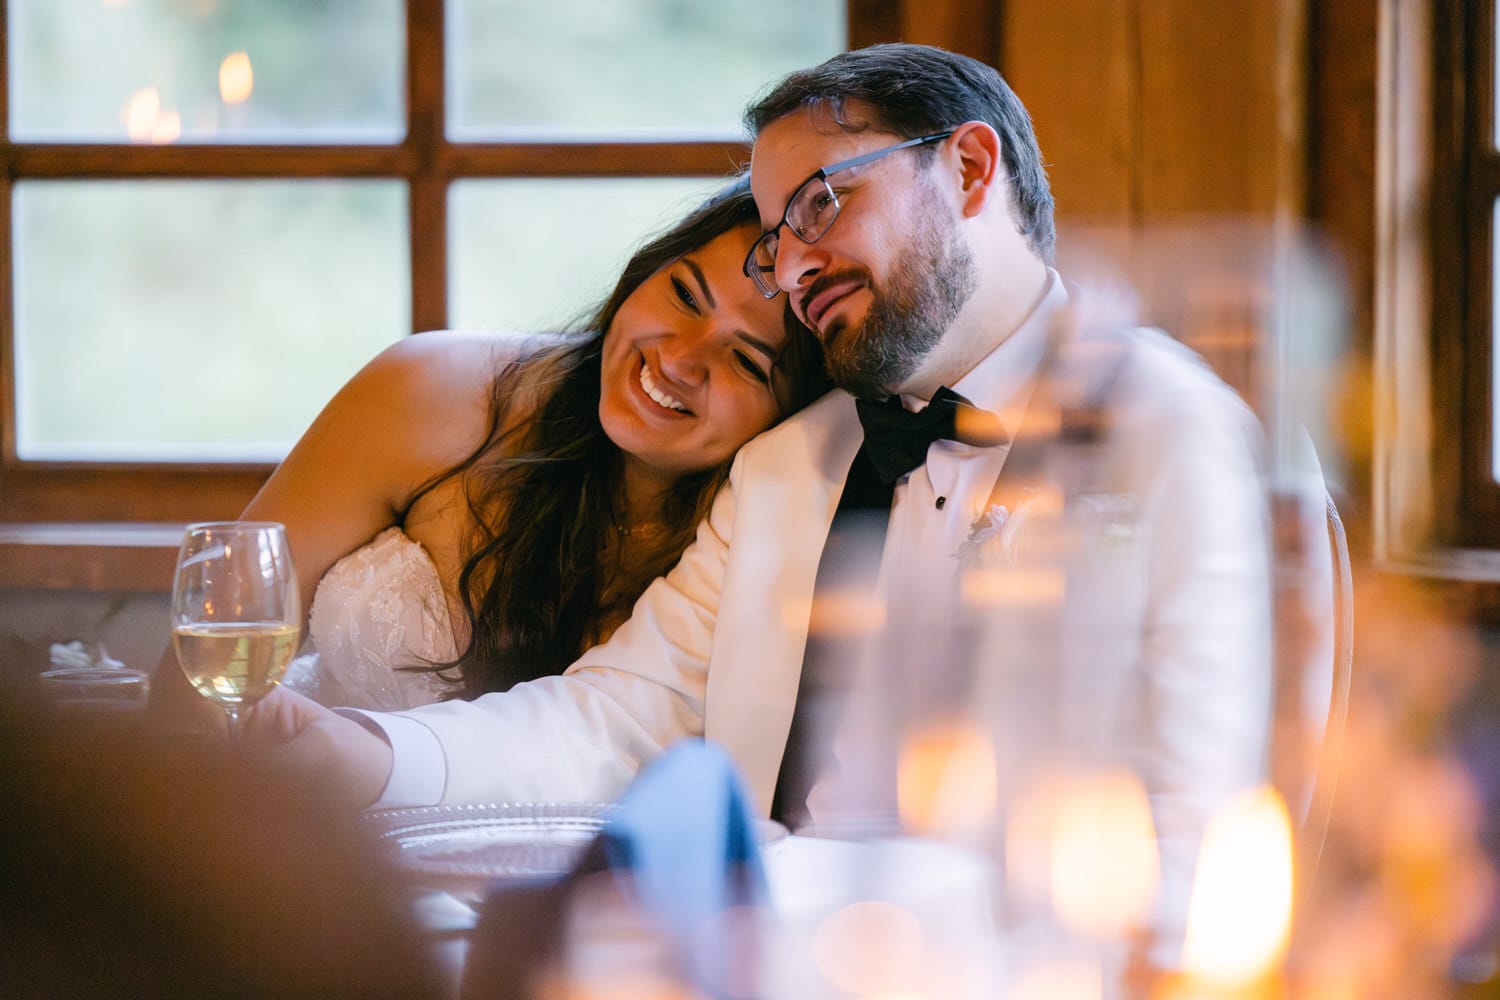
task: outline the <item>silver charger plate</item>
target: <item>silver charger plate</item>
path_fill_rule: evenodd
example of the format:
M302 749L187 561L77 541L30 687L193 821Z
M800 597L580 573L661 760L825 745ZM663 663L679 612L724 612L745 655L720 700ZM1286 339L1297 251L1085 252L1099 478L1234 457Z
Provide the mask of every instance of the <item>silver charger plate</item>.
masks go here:
M378 811L365 814L380 838L394 853L397 866L427 882L448 886L507 877L534 877L565 874L606 823L613 806L600 803L503 803L499 804L440 806ZM762 848L787 836L786 828L772 820L757 820L757 839Z
M381 840L393 850L398 866L417 875L446 880L465 880L564 874L603 826L611 807L607 804L505 803L499 804L441 806L387 810L366 814Z

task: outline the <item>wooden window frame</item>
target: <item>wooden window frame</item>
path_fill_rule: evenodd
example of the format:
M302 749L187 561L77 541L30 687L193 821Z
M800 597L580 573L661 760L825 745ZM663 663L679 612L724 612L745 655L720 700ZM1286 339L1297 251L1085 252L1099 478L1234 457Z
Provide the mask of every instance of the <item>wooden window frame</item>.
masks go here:
M0 162L0 525L0 588L161 589L176 530L185 521L236 517L273 469L272 464L126 463L23 460L17 453L15 420L16 388L11 208L14 184L21 180L56 178L386 178L408 184L412 331L443 328L447 321L447 200L450 183L464 178L704 176L725 174L727 165L748 159L748 146L741 141L596 142L457 142L446 135L444 0L406 0L406 135L390 145L139 144L12 143L9 134L8 35L0 31ZM847 44L852 48L898 39L939 45L998 64L1001 3L996 0L846 0Z
M1375 189L1373 555L1380 568L1431 578L1489 584L1500 580L1500 494L1490 456L1495 388L1492 384L1493 204L1500 191L1500 158L1494 150L1494 0L1476 6L1461 0L1442 0L1430 5L1389 0L1381 5L1377 49L1377 140Z
M1495 45L1494 2L1447 0L1443 15L1434 26L1436 88L1434 96L1433 328L1434 366L1433 397L1439 407L1439 426L1459 428L1458 435L1438 435L1433 451L1442 512L1437 535L1442 544L1500 549L1500 488L1493 459L1495 390L1493 379L1494 214L1500 194L1500 152L1495 148ZM1443 266L1444 261L1462 261L1459 267Z
M443 328L447 321L447 196L452 181L473 177L699 176L724 174L727 164L744 161L748 147L737 141L618 142L456 142L445 135L444 6L434 0L410 0L406 14L406 136L393 145L327 145L197 144L169 145L28 143L0 142L0 256L12 261L10 205L15 181L42 178L384 178L408 184L412 331ZM14 304L9 268L0 283L0 336L7 347L0 370L0 424L0 522L179 521L237 516L267 476L272 465L235 463L210 464L24 461L17 453L15 423ZM0 121L8 121L8 93L0 93ZM6 89L6 54L0 54L0 92Z

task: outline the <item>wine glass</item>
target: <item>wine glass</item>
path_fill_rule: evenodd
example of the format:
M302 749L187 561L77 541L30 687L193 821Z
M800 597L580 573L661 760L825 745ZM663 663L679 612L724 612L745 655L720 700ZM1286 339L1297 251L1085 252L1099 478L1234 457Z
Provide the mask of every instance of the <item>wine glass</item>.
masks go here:
M183 671L199 693L225 710L232 729L243 707L253 704L279 682L298 644L301 620L298 585L283 524L273 522L235 521L189 524L179 550L171 605L173 644Z

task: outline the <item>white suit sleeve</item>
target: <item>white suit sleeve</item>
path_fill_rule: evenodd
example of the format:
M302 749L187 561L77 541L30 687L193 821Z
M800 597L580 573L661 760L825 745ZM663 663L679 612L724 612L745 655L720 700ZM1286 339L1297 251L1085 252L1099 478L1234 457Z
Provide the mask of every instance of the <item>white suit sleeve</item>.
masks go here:
M382 809L431 806L440 803L446 776L441 747L431 732L419 722L394 713L380 713L357 709L338 708L337 713L358 722L368 730L383 738L393 751L393 765L385 787L370 809Z
M734 512L733 490L726 486L676 568L650 586L636 604L630 619L605 643L585 653L563 675L545 677L470 701L449 701L397 713L363 713L392 739L396 773L404 774L402 785L431 800L433 788L441 788L435 802L397 802L385 795L381 805L506 801L607 801L616 798L644 763L681 738L702 735L707 670ZM432 736L403 737L401 720L418 724ZM412 755L424 755L426 763L411 764Z

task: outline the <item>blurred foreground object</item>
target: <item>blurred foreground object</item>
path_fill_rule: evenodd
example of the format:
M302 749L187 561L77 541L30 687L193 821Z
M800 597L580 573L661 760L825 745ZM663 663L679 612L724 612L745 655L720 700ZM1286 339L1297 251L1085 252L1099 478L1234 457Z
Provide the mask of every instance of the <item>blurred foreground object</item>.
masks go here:
M44 713L28 691L0 689L0 754L7 762L0 779L0 885L0 959L7 995L68 998L418 998L439 996L427 954L413 931L390 873L353 815L330 813L324 792L251 765L226 743L202 740L186 744L155 740L138 729L101 728L66 713Z
M50 668L38 675L43 697L54 710L86 713L96 716L122 713L132 715L145 709L149 693L149 678L145 673L129 668L122 662L110 656L102 643L86 643L80 639L65 643L51 643L49 649Z
M890 828L975 849L991 858L1000 878L995 911L1006 954L1004 981L1015 996L1056 996L1066 981L1079 997L1128 995L1143 983L1212 980L1250 989L1280 976L1298 876L1321 842L1349 678L1350 573L1325 471L1341 469L1341 451L1330 433L1325 400L1343 365L1343 289L1336 263L1314 240L1250 222L1224 221L1131 231L1123 245L1074 233L1062 272L1074 286L995 487L957 552L957 592L933 581L866 577L867 596L841 594L841 606L874 609L842 655L865 663L834 739L842 796L813 793L818 829L843 833L885 813ZM1204 844L1214 826L1232 830L1246 872L1256 856L1257 885L1277 887L1277 905L1259 915L1243 912L1233 864ZM1285 818L1280 825L1235 819L1246 795ZM1218 936L1258 944L1238 958L1208 944Z
M762 945L768 897L752 811L731 761L720 747L697 740L684 740L643 770L611 812L607 824L569 872L561 877L497 882L484 907L470 944L462 994L470 1000L562 1000L566 998L685 998L699 996L762 997Z

